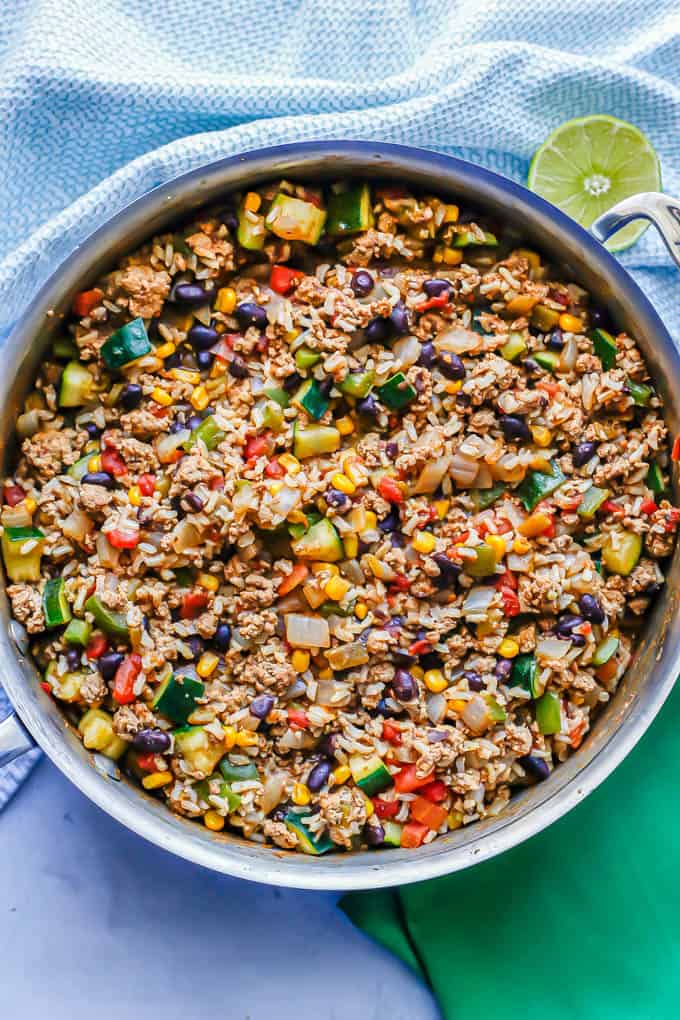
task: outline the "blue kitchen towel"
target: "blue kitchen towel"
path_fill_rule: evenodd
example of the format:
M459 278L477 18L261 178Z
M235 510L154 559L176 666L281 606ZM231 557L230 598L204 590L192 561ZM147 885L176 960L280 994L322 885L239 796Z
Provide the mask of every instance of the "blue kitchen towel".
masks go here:
M4 0L0 31L0 258L0 338L59 261L109 216L151 188L206 161L266 145L317 138L380 139L438 149L476 162L523 182L533 150L565 119L602 111L632 121L650 137L661 158L666 191L680 195L680 21L677 0L543 0L540 4L495 0L218 0L207 6L173 0ZM678 276L653 230L621 258L655 304L671 331L680 338ZM15 766L11 783L21 780L23 766Z

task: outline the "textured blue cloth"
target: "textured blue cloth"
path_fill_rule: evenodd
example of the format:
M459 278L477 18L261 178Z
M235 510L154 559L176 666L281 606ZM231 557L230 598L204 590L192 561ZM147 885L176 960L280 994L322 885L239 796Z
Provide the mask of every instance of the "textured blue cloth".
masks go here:
M202 6L172 0L4 0L0 32L0 258L0 336L56 264L102 221L150 188L205 161L264 145L314 138L380 139L434 148L469 159L523 182L532 152L560 122L589 113L606 111L633 122L649 136L661 157L666 191L680 195L680 19L676 0L544 0L539 4L485 0L230 0ZM647 292L674 334L680 337L677 274L652 230L621 259Z

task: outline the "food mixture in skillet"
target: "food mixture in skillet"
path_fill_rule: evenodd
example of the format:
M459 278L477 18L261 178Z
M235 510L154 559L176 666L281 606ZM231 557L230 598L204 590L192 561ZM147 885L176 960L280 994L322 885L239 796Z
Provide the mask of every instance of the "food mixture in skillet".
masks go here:
M667 499L670 454L660 404L634 339L615 331L583 290L482 215L398 188L361 185L310 188L282 182L253 191L140 249L76 299L18 420L22 458L4 486L2 546L14 616L27 629L46 692L66 705L86 747L109 757L177 812L217 831L227 827L254 840L311 854L369 846L417 847L444 832L501 812L515 788L543 780L580 744L628 666L644 614L664 581L663 562L673 549L679 513Z

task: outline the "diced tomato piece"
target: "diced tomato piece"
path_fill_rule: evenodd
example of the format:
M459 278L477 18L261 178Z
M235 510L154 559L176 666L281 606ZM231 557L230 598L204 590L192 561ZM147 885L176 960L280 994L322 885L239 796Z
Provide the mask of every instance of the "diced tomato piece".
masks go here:
M306 729L310 726L308 717L304 710L300 709L288 708L288 715L289 723L292 729Z
M518 589L518 580L515 574L507 568L503 574L499 576L498 580L494 583L497 590L508 588L514 591Z
M680 510L676 508L671 508L667 511L666 516L665 531L670 533L677 529L678 522L680 519Z
M46 681L41 681L39 684L42 689L48 694L52 694L52 688L50 684Z
M134 549L139 543L141 534L137 531L126 531L114 529L108 532L106 536L109 542L114 548L121 549Z
M103 293L99 288L95 288L88 291L81 292L75 295L72 307L74 314L80 317L84 317L89 315L93 309L99 305L103 297Z
M400 504L404 502L404 492L398 483L391 477L385 475L380 478L377 486L377 490L384 499L391 503Z
M408 649L408 654L416 656L427 654L431 651L431 644L425 639L421 639L414 642Z
M556 533L556 528L555 521L552 516L550 523L541 533L541 537L551 538L555 537Z
M411 803L411 815L417 821L428 827L428 829L435 830L439 829L447 816L447 810L437 804L432 802L423 796L419 796Z
M119 704L129 704L135 700L134 686L135 682L141 671L142 667L142 659L138 654L132 653L126 657L118 668L116 672L114 680L113 699Z
M601 509L608 513L616 513L620 514L624 512L623 507L617 504L613 501L607 498L602 504Z
M181 619L194 619L202 613L207 607L210 600L208 594L202 591L191 591L184 596L180 611L180 615Z
M519 599L517 593L511 589L506 587L500 589L503 602L504 614L509 617L513 617L519 615L521 610Z
M119 453L114 448L106 448L101 455L101 462L103 470L115 476L120 476L126 474L127 468L125 462Z
M446 799L449 791L445 783L439 779L434 781L421 789L421 795L434 803L440 803Z
M286 595L305 580L309 573L309 569L307 565L302 563L298 563L293 568L291 572L283 578L279 585L278 592L279 597Z
M380 199L393 200L397 200L408 197L408 194L404 188L397 186L388 186L376 189L376 197Z
M102 634L95 633L90 639L86 647L86 655L89 660L97 659L103 655L109 647L107 638Z
M640 508L643 513L648 515L654 513L657 509L657 504L653 499L649 498L642 501Z
M406 823L402 829L400 847L414 849L421 846L425 838L430 831L427 825L412 821Z
M671 453L671 460L675 462L680 461L680 434L674 441Z
M152 753L146 753L148 754L138 755L137 762L140 768L148 772L156 772L155 755Z
M217 475L210 479L208 485L211 490L222 490L224 487L224 479L221 475Z
M496 533L501 535L509 532L513 530L513 526L510 521L503 517L496 517Z
M4 501L8 506L13 507L17 506L27 496L25 491L19 484L6 484L4 487Z
M434 770L422 778L418 778L416 774L416 765L412 764L403 767L394 777L395 790L401 793L409 793L429 784L434 780Z
M396 745L401 744L401 728L393 722L389 720L384 720L382 730L382 738L387 741Z
M390 583L390 588L396 592L405 592L409 590L412 581L403 575L397 575Z
M285 476L286 472L285 468L280 464L278 460L275 458L268 462L265 468L265 476L272 478L281 478Z
M154 492L156 484L156 478L155 474L146 473L139 475L138 484L141 494L145 496L151 496Z
M269 442L267 435L252 436L247 440L244 453L246 461L255 460L266 453L268 448Z
M273 265L271 271L269 284L272 290L282 295L288 294L296 281L304 277L305 274L299 270L292 269L286 266L278 265Z
M372 799L372 802L377 816L381 819L388 819L394 817L399 811L401 804L398 800L390 801L386 801L376 797Z

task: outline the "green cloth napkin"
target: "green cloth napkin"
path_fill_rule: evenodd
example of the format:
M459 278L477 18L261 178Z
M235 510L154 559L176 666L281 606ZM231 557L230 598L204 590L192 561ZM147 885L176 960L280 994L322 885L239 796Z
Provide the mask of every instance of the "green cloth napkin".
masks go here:
M394 890L351 894L341 901L350 919L401 958L431 986L446 1020L474 1020L503 1017L525 1020L667 1020L680 1015L680 689L678 685L643 740L607 781L570 813L543 832L501 856L450 876Z

